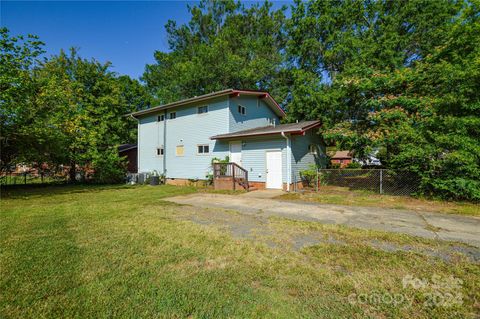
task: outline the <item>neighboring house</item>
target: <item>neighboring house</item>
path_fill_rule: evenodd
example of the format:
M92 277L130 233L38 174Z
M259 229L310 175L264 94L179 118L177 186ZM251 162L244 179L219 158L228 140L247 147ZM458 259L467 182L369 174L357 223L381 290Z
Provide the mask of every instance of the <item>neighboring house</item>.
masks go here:
M119 146L118 147L118 152L120 157L126 157L128 162L127 169L128 173L137 173L137 158L138 160L137 144L123 144Z
M344 168L345 167L352 162L353 159L350 153L350 151L336 151L334 155L331 158L331 163L332 165L335 164L340 166L340 168Z
M203 180L213 173L212 160L216 158L222 160L228 157L230 162L236 163L242 173L248 173L248 185L260 188L290 189L294 183L300 183L299 171L307 168L312 164L325 165L325 149L318 134L319 121L311 121L279 125L280 119L285 116L284 111L267 92L228 89L163 105L131 114L138 122L138 173L147 173L155 171L165 175L167 183L182 184L190 180ZM216 174L228 174L219 169Z

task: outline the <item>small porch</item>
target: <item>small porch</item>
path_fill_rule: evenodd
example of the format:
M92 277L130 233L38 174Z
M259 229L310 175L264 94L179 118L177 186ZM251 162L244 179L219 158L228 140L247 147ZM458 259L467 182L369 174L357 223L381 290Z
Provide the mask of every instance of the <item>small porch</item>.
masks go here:
M217 190L252 190L249 184L248 179L248 171L236 163L232 162L226 163L213 163L213 176L214 188Z

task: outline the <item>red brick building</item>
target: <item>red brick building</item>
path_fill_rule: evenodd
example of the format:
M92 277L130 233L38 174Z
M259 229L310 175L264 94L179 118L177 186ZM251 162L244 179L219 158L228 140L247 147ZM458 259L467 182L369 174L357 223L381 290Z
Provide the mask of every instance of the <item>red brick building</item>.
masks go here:
M334 155L331 158L331 164L334 165L340 165L340 168L344 168L346 166L350 163L352 163L353 158L352 157L350 154L350 151L336 151Z

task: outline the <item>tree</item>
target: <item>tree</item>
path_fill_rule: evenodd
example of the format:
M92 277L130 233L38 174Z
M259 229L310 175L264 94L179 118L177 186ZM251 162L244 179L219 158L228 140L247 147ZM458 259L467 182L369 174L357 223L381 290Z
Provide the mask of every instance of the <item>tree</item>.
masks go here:
M13 37L6 28L0 28L0 123L1 127L0 146L1 150L0 167L2 171L8 168L14 159L25 160L31 157L42 158L44 153L40 150L46 146L43 142L37 144L38 148L32 145L37 136L41 142L48 140L48 136L43 132L32 132L23 130L23 128L41 120L35 116L39 115L43 118L43 114L35 114L35 97L37 93L38 87L30 72L37 65L39 56L44 53L43 44L37 37L32 35Z
M285 49L286 39L284 28L286 20L284 10L272 11L270 3L266 2L261 5L253 5L249 8L231 0L227 1L201 1L198 6L189 7L191 18L188 24L180 26L170 20L166 26L171 53L155 51L156 64L147 65L143 78L147 87L160 103L165 103L180 99L208 93L229 88L237 88L267 90L282 100L286 97L288 78L284 72L282 53Z
M9 167L12 163L25 162L33 164L47 163L53 166L64 164L70 166L70 181L76 181L77 166L93 169L95 180L109 182L118 178L123 164L117 153L116 145L136 140L136 122L125 116L130 112L149 107L152 100L145 88L137 81L125 76L118 76L109 70L110 63L102 64L94 59L88 60L80 57L76 49L71 49L69 54L62 51L58 55L40 60L39 56L43 53L42 44L36 37L11 37L6 29L2 29L2 52L0 68L1 106L0 114L2 127L1 143L2 149L1 155L2 167Z
M291 40L289 44L290 56L297 66L292 102L289 106L290 116L294 118L321 117L324 121L325 137L355 151L358 157L366 156L374 147L380 149L381 162L391 168L404 168L417 172L422 179L422 192L446 198L480 200L479 97L478 93L480 52L478 47L480 30L478 3L465 1L437 2L426 1L336 2L313 1L306 4L298 2L294 10L290 27Z
M105 162L95 159L107 158L106 154L116 145L133 140L134 123L124 115L149 105L149 98L136 81L123 77L117 78L115 74L109 71L110 63L102 64L95 60L87 60L79 57L76 49L71 49L68 55L62 51L58 56L54 56L44 62L34 72L34 76L41 85L41 90L38 95L38 103L45 109L49 109L49 115L46 125L53 129L57 143L62 150L60 162L67 163L70 167L70 179L75 181L76 169L77 165L85 166L92 165L94 170L100 170L93 164ZM118 158L110 154L110 166L114 166L111 161L121 164Z

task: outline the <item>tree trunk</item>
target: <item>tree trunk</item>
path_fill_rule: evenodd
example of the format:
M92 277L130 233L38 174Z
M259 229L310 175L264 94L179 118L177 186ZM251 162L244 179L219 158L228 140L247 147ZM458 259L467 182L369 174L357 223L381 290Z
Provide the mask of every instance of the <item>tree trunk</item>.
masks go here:
M75 162L71 162L70 164L69 175L69 182L71 183L75 183L76 179L76 166Z

